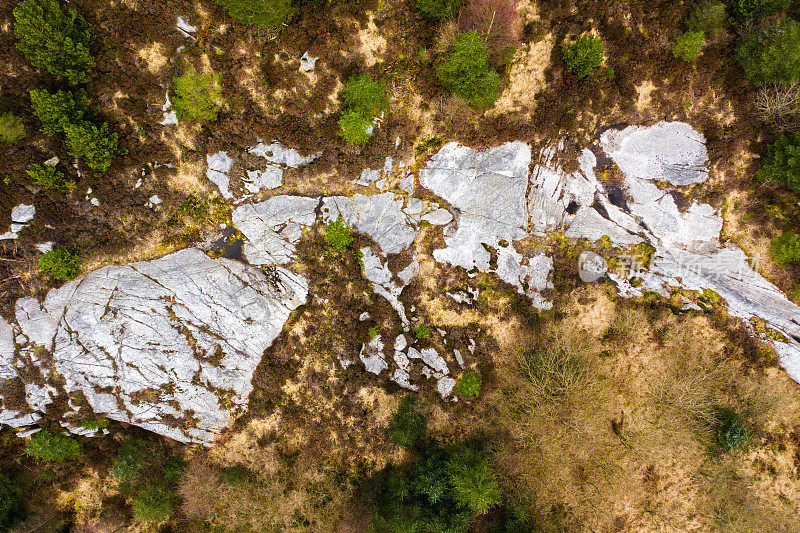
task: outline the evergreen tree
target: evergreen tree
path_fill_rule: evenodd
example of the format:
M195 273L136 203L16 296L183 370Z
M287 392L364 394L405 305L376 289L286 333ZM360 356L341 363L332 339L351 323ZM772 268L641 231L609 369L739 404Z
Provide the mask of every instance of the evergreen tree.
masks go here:
M89 49L93 38L93 30L86 20L73 9L63 11L57 0L24 0L14 10L14 33L18 40L17 47L33 65L44 69L54 75L66 78L71 85L88 82L92 71L95 66L95 61Z

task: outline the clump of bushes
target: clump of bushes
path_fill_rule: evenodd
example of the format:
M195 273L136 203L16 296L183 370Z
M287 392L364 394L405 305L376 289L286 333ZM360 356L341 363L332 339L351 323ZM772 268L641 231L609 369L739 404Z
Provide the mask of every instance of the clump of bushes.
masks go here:
M145 440L133 438L125 441L121 444L111 470L111 476L115 479L122 494L129 497L134 517L139 522L160 522L169 518L177 507L179 500L175 485L180 481L186 466L182 460L174 459L167 459L157 446Z
M18 483L3 473L0 473L0 529L5 530L10 529L22 516L21 506L22 496L22 491Z
M482 37L478 32L472 31L460 33L453 42L453 51L449 59L436 65L436 73L442 85L474 107L489 107L498 99L501 82L500 76L489 64L489 51Z
M758 178L764 181L777 182L782 184L795 191L800 192L800 133L781 134L773 144L767 148L761 159L761 166L757 173Z
M442 20L452 18L456 15L463 0L416 0L416 3L418 10L428 17L439 20Z
M454 388L455 392L462 396L478 396L482 383L480 376L470 370L466 370L459 378Z
M503 56L510 57L519 45L522 38L523 29L517 6L518 2L511 0L468 0L459 17L459 26L462 32L474 30L483 36L494 61L498 62Z
M770 248L770 254L774 262L779 266L784 267L796 262L800 262L800 235L787 232L772 240Z
M30 456L42 461L53 462L61 462L79 457L82 453L82 447L79 441L72 437L59 433L53 433L47 430L43 430L33 435L26 446L25 453Z
M96 63L89 50L93 37L93 29L74 9L63 11L57 0L24 0L14 10L14 34L18 40L17 47L33 65L44 69L54 75L64 77L72 85L88 82L91 78L90 74Z
M576 74L581 79L587 78L597 70L602 65L604 58L604 45L602 39L596 36L583 36L570 46L562 48L562 57L569 70Z
M733 12L736 19L741 22L745 21L749 19L758 18L781 11L790 5L791 0L734 0L733 5Z
M0 142L8 144L15 144L17 143L26 137L25 127L21 118L10 112L7 112L0 115Z
M756 92L754 99L754 103L760 119L778 131L795 131L800 130L800 81L794 80L789 82L782 82L763 87Z
M64 246L60 246L41 255L38 260L39 267L55 279L66 281L74 279L77 275L79 270L79 260L78 256L75 252Z
M745 448L749 444L752 439L752 432L747 426L741 415L728 408L724 408L719 411L717 418L717 444L725 450L739 450Z
M672 51L673 56L686 62L693 62L699 57L706 43L704 31L689 31L678 37Z
M691 32L703 32L710 35L715 35L724 30L728 22L728 18L725 4L717 0L706 0L695 5L690 14L686 23L687 29Z
M394 444L408 448L411 448L424 437L427 429L428 416L414 395L408 394L401 399L397 412L393 416L387 429L387 433Z
M244 24L260 26L278 26L286 22L294 12L291 0L213 0L219 5L227 9L231 17Z
M342 100L344 109L338 124L340 128L339 134L350 144L365 144L371 136L375 117L389 108L389 101L386 95L386 88L384 83L373 80L370 74L350 78L345 84L340 96Z
M737 48L736 59L742 66L748 78L757 86L761 86L771 83L800 79L800 23L791 18L787 18L762 30L749 37Z
M194 71L182 76L173 79L174 86L173 109L179 118L195 122L200 121L215 121L218 115L221 92L219 86L219 78L217 74L209 73L199 74Z
M83 159L90 169L102 172L108 169L119 151L117 134L110 131L109 123L102 123L99 127L88 120L94 113L88 105L85 92L81 91L74 93L62 91L51 93L44 89L30 91L33 110L43 123L42 131L50 136L63 132L68 150L71 155Z
M353 240L352 229L345 224L344 221L340 215L336 220L332 220L326 225L325 232L325 241L329 248L335 251L343 251L349 247Z
M31 164L26 171L26 172L36 185L46 190L53 190L64 191L74 186L64 173L59 170L54 166L39 164Z

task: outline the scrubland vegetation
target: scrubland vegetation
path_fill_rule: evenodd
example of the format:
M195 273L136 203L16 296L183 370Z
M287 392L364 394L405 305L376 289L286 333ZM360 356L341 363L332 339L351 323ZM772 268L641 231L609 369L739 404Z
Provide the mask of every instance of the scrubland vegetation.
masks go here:
M600 129L618 122L689 121L707 136L712 160L711 201L725 212L726 232L764 255L763 274L800 302L800 11L788 0L749 0L635 3L456 0L357 3L348 1L226 0L106 5L91 1L25 0L1 9L9 30L1 36L9 69L19 73L0 85L0 180L12 206L36 194L37 218L20 246L3 243L0 270L6 313L16 297L38 295L79 275L82 267L146 258L197 242L230 223L230 205L201 181L205 154L260 139L291 142L310 153L324 145L318 175L287 169L284 191L307 195L347 187L363 168L379 168L394 145L408 150L417 169L436 148L452 140L481 147L519 139L534 144L557 140L568 154L589 146ZM608 285L576 287L573 262L557 269L557 309L540 313L486 282L476 311L509 327L505 345L481 329L482 346L457 377L454 402L443 402L433 393L408 394L395 385L344 369L337 358L387 330L379 315L362 323L353 310L368 297L358 250L368 244L340 217L305 233L300 249L315 290L313 321L295 317L259 366L248 411L211 450L179 444L113 421L87 421L83 428L105 433L94 437L67 436L54 420L41 421L45 429L24 439L0 430L0 529L15 531L385 531L389 532L652 531L800 531L800 389L779 369L776 355L709 298L704 310L678 311L680 303L618 299ZM431 342L438 326L475 331L475 323L447 322L432 313L407 331L411 342ZM192 14L200 29L191 38L165 46L176 16ZM180 122L173 133L157 127L167 91ZM296 60L308 49L324 58L313 73L299 73ZM144 180L167 200L157 208L142 208L148 197L135 183ZM89 208L89 188L108 195L102 211ZM433 247L442 237L425 227L419 248ZM439 285L420 308L446 301ZM55 240L53 250L36 254L32 243Z

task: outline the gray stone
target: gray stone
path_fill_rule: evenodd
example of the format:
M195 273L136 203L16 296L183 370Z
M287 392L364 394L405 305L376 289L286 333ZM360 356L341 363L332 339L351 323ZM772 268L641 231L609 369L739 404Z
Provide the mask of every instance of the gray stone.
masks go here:
M298 168L310 164L322 155L321 151L307 156L303 156L295 149L284 147L281 143L274 141L268 145L261 141L257 145L249 149L248 152L254 155L264 158L269 162L275 165L280 165L292 168Z
M603 277L608 270L608 263L602 256L590 251L582 251L578 258L578 269L579 277L582 281L587 283L596 281Z
M363 345L359 356L367 371L377 375L387 368L388 366L383 353L384 345L379 334L377 335L367 343Z
M0 235L0 240L12 240L17 238L19 234L35 216L35 207L31 205L21 204L13 208L11 214L11 224L10 231Z
M296 250L295 246L301 237L303 229L312 226L316 218L315 210L319 204L319 199L297 196L276 196L260 203L242 205L233 211L232 217L233 223L246 237L243 250L246 258L251 264L262 265L287 264L296 258Z
M233 194L229 191L230 179L228 175L234 162L226 152L222 151L207 156L207 177L217 186L224 198L229 199L233 199Z
M314 70L316 62L318 61L318 58L311 57L308 52L305 52L300 60L300 67L302 71L306 72L310 72Z
M403 324L407 327L409 323L403 304L399 301L399 297L406 285L393 281L393 275L388 266L381 256L372 253L371 248L365 247L360 250L362 254L362 262L364 269L364 277L370 281L376 293L384 297L397 312Z

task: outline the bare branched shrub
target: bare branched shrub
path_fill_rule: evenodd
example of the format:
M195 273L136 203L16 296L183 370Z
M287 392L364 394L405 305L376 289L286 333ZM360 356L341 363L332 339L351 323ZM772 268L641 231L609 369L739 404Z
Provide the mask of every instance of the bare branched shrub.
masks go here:
M795 80L787 82L778 83L760 88L753 100L759 117L767 124L778 131L794 131L800 129L800 81Z
M462 10L459 20L461 31L475 30L484 36L486 43L490 50L493 60L497 61L502 58L506 51L511 47L518 47L522 39L523 29L517 6L518 2L514 0L469 0Z
M440 56L446 54L451 47L453 42L458 34L459 30L458 24L455 21L449 20L440 24L435 37L433 46L431 50L435 55Z

